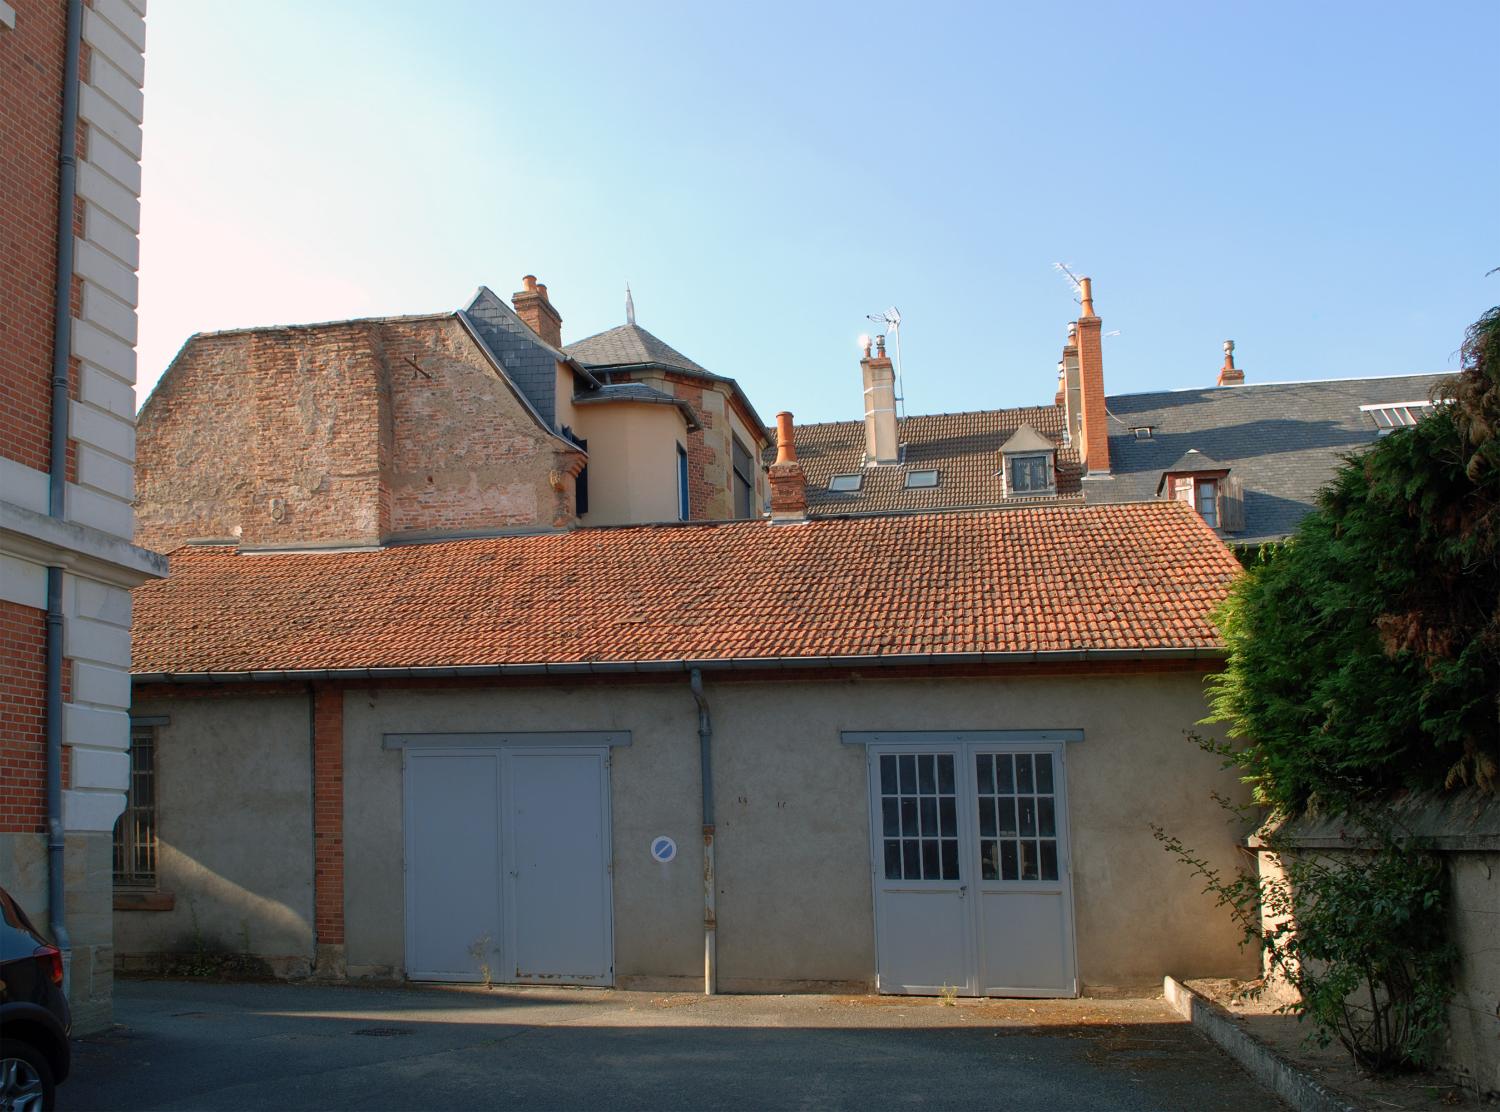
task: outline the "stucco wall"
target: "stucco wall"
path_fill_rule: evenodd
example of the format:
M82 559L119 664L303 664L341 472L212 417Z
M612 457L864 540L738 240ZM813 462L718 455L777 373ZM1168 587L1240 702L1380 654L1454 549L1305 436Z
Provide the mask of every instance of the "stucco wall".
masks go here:
M580 520L587 526L678 521L679 517L677 474L677 445L685 441L686 427L681 413L674 405L613 403L578 407L577 416L579 432L589 443L589 510Z
M726 991L872 983L875 964L864 751L839 742L842 730L1083 728L1088 739L1069 748L1068 762L1079 973L1086 988L1137 987L1174 975L1254 975L1254 958L1237 949L1237 932L1196 880L1155 843L1147 824L1158 820L1221 867L1234 864L1233 834L1208 792L1235 790L1232 778L1181 736L1203 714L1199 677L1187 673L1127 677L787 684L707 683L714 714L718 841L719 982ZM379 747L384 732L629 729L634 744L614 750L612 774L616 974L619 984L691 986L701 979L702 947L696 716L685 680L673 685L352 692L346 696L346 869L347 959L351 975L399 970L402 959L400 753ZM678 860L666 868L649 859L646 846L656 833L677 838Z
M304 696L280 695L260 697L233 696L139 701L132 712L138 716L168 716L171 723L158 727L156 754L157 781L158 889L175 897L175 906L165 911L124 910L115 912L115 945L118 958L129 969L133 957L150 954L251 953L265 959L281 975L300 975L310 971L313 952L313 866L309 708Z
M714 726L720 986L725 992L872 986L875 968L865 751L840 742L842 730L1083 729L1086 740L1068 745L1067 764L1079 974L1085 991L1159 984L1161 976L1254 975L1255 958L1237 948L1238 932L1190 873L1158 847L1147 824L1157 820L1221 868L1235 865L1235 834L1209 792L1234 792L1235 781L1181 735L1203 714L1200 676L1190 673L926 681L866 679L805 683L706 682ZM402 752L381 747L387 733L630 730L633 744L611 750L615 979L622 986L693 988L701 984L703 944L697 718L685 675L662 683L351 690L344 695L344 846L345 956L350 976L400 975L404 956ZM178 895L173 913L121 912L116 929L121 953L171 949L193 934L192 906L201 931L234 946L275 958L311 957L312 890L306 700L279 697L152 700L136 712L172 716L160 737L162 886ZM679 857L666 866L650 858L648 845L660 833L678 840Z

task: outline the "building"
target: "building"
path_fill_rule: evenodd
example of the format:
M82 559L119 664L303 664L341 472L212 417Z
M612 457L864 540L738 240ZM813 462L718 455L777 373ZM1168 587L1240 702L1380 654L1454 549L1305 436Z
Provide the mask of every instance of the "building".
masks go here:
M732 517L739 475L727 466L731 439L758 458L768 435L736 384L702 370L670 372L696 385L667 384L653 366L602 373L561 346L561 318L544 285L528 275L509 305L484 286L462 310L427 315L202 333L189 338L140 412L137 540L162 551L192 540L217 539L260 548L406 543L457 535L566 529L575 526ZM749 492L755 509L764 501L764 478L756 469ZM642 329L656 350L688 363Z
M1285 538L1314 506L1317 492L1331 477L1343 455L1419 418L1442 374L1264 383L1248 383L1229 342L1214 382L1201 388L1122 395L1105 394L1101 319L1094 311L1091 283L1084 279L1083 313L1069 325L1053 405L897 418L891 364L882 347L860 360L867 410L864 420L805 425L798 428L798 450L808 475L810 504L815 514L857 513L1017 504L1036 501L1114 503L1171 498L1188 501L1229 543L1247 545Z
M828 990L1052 996L1159 984L1162 974L1252 976L1255 962L1199 883L1154 841L1149 823L1159 821L1223 868L1240 852L1211 794L1239 790L1231 774L1181 736L1203 715L1201 680L1222 652L1209 618L1239 566L1211 530L1180 504L1056 505L809 521L788 416L772 481L772 518L497 536L345 551L255 552L226 543L176 549L171 579L136 592L136 710L159 755L157 907L119 913L119 957L125 968L167 971L211 959L258 973L741 991Z
M5 110L0 115L0 253L6 259L0 341L0 683L0 880L64 950L66 983L78 1034L108 1026L112 983L112 877L150 864L124 855L113 833L128 800L149 796L150 764L130 777L130 588L167 570L164 559L132 545L136 307L145 27L142 0L75 0L65 3L0 4L0 69L5 75Z

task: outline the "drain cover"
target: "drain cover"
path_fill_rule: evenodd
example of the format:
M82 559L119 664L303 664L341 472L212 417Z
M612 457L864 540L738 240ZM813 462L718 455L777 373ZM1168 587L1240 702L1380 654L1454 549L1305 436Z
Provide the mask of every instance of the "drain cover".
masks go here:
M405 1036L411 1034L411 1029L396 1027L371 1027L356 1030L351 1033L357 1036L374 1037L388 1037Z

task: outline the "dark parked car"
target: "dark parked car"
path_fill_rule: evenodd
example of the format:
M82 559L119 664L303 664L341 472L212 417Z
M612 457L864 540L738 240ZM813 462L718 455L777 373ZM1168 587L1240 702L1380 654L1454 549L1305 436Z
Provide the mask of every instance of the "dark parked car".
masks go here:
M46 941L7 892L0 887L0 1112L47 1112L54 1107L55 1086L66 1078L70 1067L69 1032L72 1020L63 988L63 963L60 951Z

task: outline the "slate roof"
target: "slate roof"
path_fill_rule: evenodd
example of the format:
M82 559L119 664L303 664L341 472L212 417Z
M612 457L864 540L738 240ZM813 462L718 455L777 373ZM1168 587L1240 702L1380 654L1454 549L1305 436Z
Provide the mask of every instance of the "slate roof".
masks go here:
M1243 483L1245 530L1229 537L1237 544L1284 538L1316 504L1316 492L1329 480L1343 454L1369 446L1378 438L1375 420L1359 406L1426 399L1443 374L1290 383L1269 383L1108 396L1111 478L1081 481L1077 450L1062 446L1064 411L1054 406L907 417L898 432L904 448L902 465L864 468L864 421L801 425L796 430L797 450L808 478L809 504L813 513L872 512L998 505L1033 499L1004 499L1000 474L1000 448L1025 423L1057 446L1058 498L1104 504L1156 499L1161 477L1194 450ZM942 472L939 488L905 488L906 471L935 468ZM863 474L862 490L846 494L827 490L828 479L841 474ZM1131 429L1150 426L1151 439L1139 441Z
M1316 492L1328 482L1343 455L1368 446L1378 438L1374 421L1360 405L1425 399L1444 375L1420 375L1289 383L1269 383L1108 396L1112 479L1089 480L1084 486L1088 502L1132 502L1154 497L1163 472L1171 469L1192 448L1227 467L1243 484L1245 530L1231 537L1238 544L1286 537L1316 504ZM1151 440L1137 440L1131 428L1153 426Z
M900 464L864 467L865 431L864 420L795 425L796 452L807 476L810 512L817 514L971 507L1028 502L1035 498L1004 498L1000 448L1025 424L1056 444L1062 440L1064 413L1056 405L1010 409L907 417L899 424L898 435L905 448ZM1064 501L1080 497L1080 463L1075 449L1059 447L1057 454L1057 497ZM904 484L908 471L939 469L939 486L931 488L907 488ZM828 490L829 480L838 475L862 475L861 489L854 493ZM771 448L763 457L769 465L776 453Z
M567 355L544 341L516 315L511 306L487 287L481 286L465 311L465 315L485 345L515 385L550 429L557 431L556 394L556 363L567 360Z
M691 405L685 401L645 383L628 382L617 384L608 384L589 392L575 395L573 401L575 405L592 405L616 403L658 404L675 406L681 411L689 431L696 430L702 427Z
M651 365L698 374L711 374L707 370L640 326L632 323L614 328L565 346L564 350L586 366L601 368L624 366Z
M953 654L1161 650L1216 653L1220 644L1208 617L1240 570L1236 559L1186 505L1173 502L1107 506L1028 506L1008 510L829 519L782 526L763 521L577 530L562 533L449 541L362 551L241 554L231 546L182 547L171 554L171 577L134 590L133 667L138 676L161 678L289 671L563 665L588 666L750 661L790 663L845 657L949 656Z

